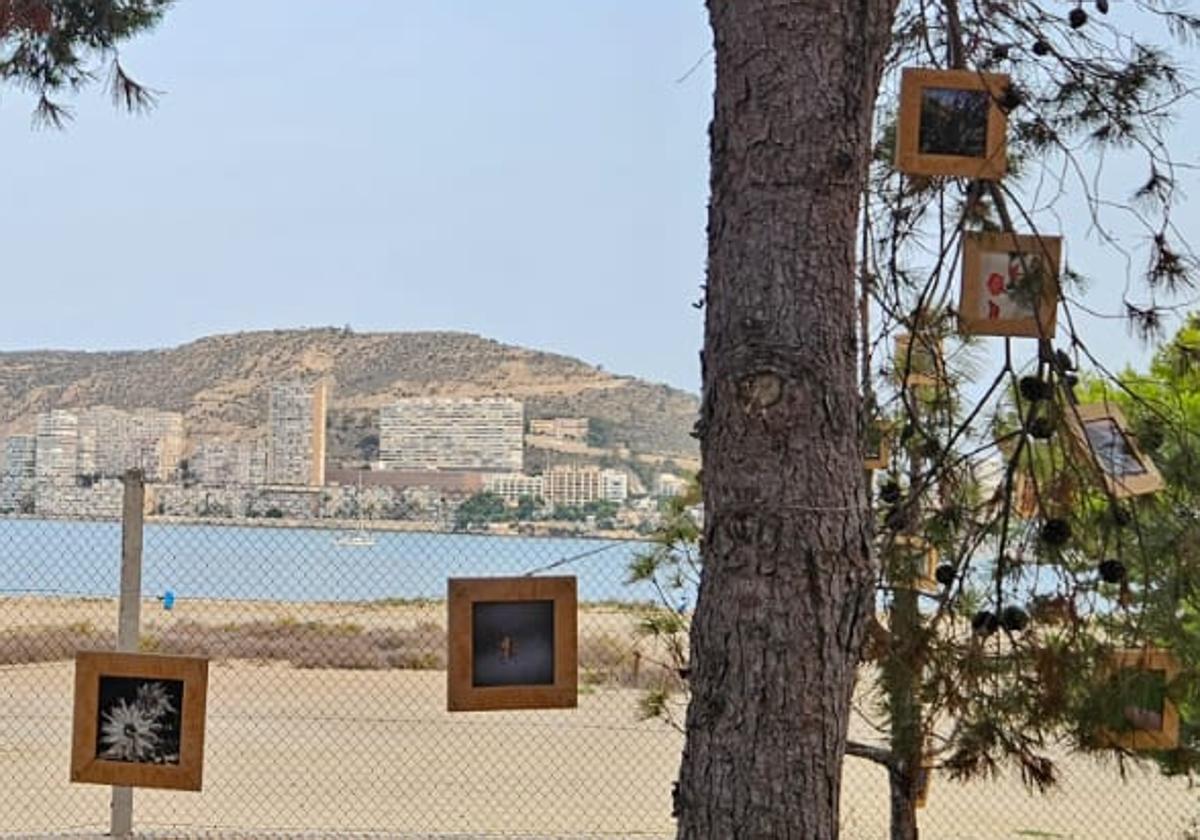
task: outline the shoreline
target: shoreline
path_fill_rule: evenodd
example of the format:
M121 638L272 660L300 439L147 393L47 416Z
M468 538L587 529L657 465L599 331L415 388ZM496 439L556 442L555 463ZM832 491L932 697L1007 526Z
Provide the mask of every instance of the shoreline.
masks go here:
M651 542L647 536L629 529L581 531L572 530L573 522L547 520L517 524L519 528L532 529L523 532L509 528L476 530L457 530L429 520L365 520L338 518L309 519L262 517L207 517L146 514L144 520L146 525L210 526L217 528L259 528L357 532L361 525L366 532L420 533L480 537L586 540L613 542ZM89 522L120 524L120 519L115 517L63 516L11 513L0 516L0 521L32 521L62 523Z

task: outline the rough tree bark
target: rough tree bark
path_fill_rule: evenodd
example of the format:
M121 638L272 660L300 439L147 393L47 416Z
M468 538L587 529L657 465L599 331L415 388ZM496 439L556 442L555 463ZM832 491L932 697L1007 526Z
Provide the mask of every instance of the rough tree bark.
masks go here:
M871 121L896 0L708 0L716 57L715 115L711 126L711 190L701 433L704 464L704 569L691 632L692 695L677 800L679 838L828 840L837 836L840 779L855 666L874 592L859 424L855 352L855 247L859 200L871 147Z

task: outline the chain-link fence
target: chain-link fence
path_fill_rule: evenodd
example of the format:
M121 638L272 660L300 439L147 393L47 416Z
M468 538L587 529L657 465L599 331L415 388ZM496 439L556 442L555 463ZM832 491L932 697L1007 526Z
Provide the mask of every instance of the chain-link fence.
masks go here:
M656 593L625 584L628 562L644 546L634 542L378 530L348 540L336 529L151 520L144 526L141 650L207 656L211 658L203 792L136 791L135 828L159 836L372 833L390 836L671 837L671 793L683 737L663 721L638 719L643 691L679 678L637 630L639 604ZM117 519L0 517L0 832L16 835L102 833L109 827L110 788L68 782L75 650L113 648L116 636L122 529ZM446 712L446 579L532 573L574 574L578 579L580 696L577 710L453 713ZM1123 781L1115 765L1064 756L1061 788L1045 796L1029 795L1016 778L957 785L935 775L921 822L924 838L1186 838L1198 809L1189 786L1134 767ZM847 759L843 806L844 838L886 838L887 780L874 764Z

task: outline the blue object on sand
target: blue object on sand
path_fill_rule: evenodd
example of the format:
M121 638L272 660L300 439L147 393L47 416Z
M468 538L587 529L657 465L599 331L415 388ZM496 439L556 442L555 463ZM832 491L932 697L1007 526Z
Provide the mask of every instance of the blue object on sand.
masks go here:
M161 597L162 604L164 609L169 611L173 608L175 600L175 595L173 591L167 590Z

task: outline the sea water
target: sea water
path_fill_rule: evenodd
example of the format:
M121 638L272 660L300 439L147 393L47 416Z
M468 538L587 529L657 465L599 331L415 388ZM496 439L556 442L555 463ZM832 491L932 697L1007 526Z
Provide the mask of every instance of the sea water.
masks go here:
M198 598L285 601L365 601L385 599L445 598L447 578L537 574L576 576L580 601L661 602L661 596L651 583L628 584L629 562L652 547L644 542L594 539L372 531L373 546L338 545L340 529L149 523L144 527L142 587L144 597L160 596L169 591L178 599ZM114 597L119 591L121 524L105 522L0 518L0 597L25 594ZM694 603L694 588L670 594L675 606L687 607Z

